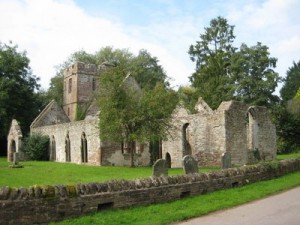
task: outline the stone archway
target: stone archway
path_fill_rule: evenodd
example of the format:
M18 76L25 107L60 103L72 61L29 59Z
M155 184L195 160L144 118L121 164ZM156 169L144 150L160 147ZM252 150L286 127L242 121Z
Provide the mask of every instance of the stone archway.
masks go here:
M81 136L81 159L82 163L87 163L88 161L88 152L87 141L85 133L83 132Z
M183 156L187 155L191 155L191 147L188 140L188 136L187 131L189 124L190 123L185 123L182 128L182 152Z
M55 137L52 135L50 139L50 161L56 161L56 144Z
M171 168L171 157L169 153L167 151L166 156L166 158L165 156L167 168Z
M65 141L65 152L66 156L65 159L66 157L66 162L71 162L71 145L69 137L69 134L67 134Z
M16 152L16 144L15 140L12 139L9 144L9 149L8 160L12 162L13 160L14 153Z

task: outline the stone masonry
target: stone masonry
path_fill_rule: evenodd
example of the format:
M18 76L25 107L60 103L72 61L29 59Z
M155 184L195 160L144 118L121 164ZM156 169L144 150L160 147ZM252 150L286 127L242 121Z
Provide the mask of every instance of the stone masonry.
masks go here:
M222 167L222 156L225 152L230 153L232 165L241 165L254 163L260 160L271 160L275 158L276 154L276 132L275 127L270 118L267 108L256 106L249 106L243 103L235 101L222 102L218 108L214 111L200 98L195 108L198 113L190 114L183 106L179 105L174 111L172 117L173 128L170 132L168 140L162 143L162 157L171 159L171 167L181 167L182 164L181 159L186 155L191 155L196 158L200 167L212 166L217 167Z

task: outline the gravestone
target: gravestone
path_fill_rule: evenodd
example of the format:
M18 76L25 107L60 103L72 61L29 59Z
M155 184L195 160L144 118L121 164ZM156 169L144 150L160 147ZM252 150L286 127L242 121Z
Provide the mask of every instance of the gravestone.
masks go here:
M185 174L199 173L198 172L198 164L196 160L191 156L189 155L187 155L183 157L183 167Z
M222 154L222 168L225 169L230 168L231 166L231 154L228 152L226 152Z
M168 174L168 168L167 161L163 159L159 159L154 163L153 168L153 175L154 177L167 176Z
M19 153L18 152L14 152L13 155L13 164L8 167L13 168L22 168L23 166L19 164Z
M14 152L13 155L13 165L16 166L19 164L19 153L18 152Z

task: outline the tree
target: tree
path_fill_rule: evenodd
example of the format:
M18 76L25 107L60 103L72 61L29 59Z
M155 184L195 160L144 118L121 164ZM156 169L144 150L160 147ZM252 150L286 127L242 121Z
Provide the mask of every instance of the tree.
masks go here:
M300 61L297 63L293 62L293 66L289 68L286 74L286 76L283 80L284 83L282 88L280 91L281 96L283 101L286 102L289 100L291 100L295 96L297 91L300 87Z
M232 99L234 91L232 80L230 77L231 72L230 69L230 63L232 55L235 53L236 48L232 45L235 38L234 33L234 26L229 25L226 19L219 17L210 21L210 27L206 28L204 34L200 34L200 41L197 41L195 45L190 45L189 52L191 60L196 63L196 70L190 78L193 87L197 88L199 94L213 109L217 108L222 101Z
M132 59L130 67L129 67L132 75L136 80L142 88L147 87L153 89L156 85L157 81L158 82L166 83L167 87L169 84L167 81L167 76L165 72L162 67L158 64L159 60L155 57L152 57L150 53L145 50L140 50L138 55Z
M153 89L147 88L142 89L135 84L135 81L130 78L130 72L125 64L118 64L114 67L109 69L101 76L100 83L100 90L98 103L100 108L100 113L99 117L100 121L100 136L101 140L123 143L130 143L131 163L133 167L133 152L132 143L136 141L143 143L144 141L158 140L166 136L169 126L169 119L172 112L175 107L176 101L176 96L174 91L167 89L163 83L158 82Z
M289 100L287 103L287 108L288 112L295 116L296 117L300 119L300 88L299 88L296 94L293 99Z
M39 87L38 78L32 74L29 64L30 61L25 52L19 52L16 45L14 45L10 42L9 44L4 44L0 42L0 119L0 130L1 146L4 146L6 142L6 138L12 119L14 118L19 121L24 135L24 133L28 132L30 124L37 114L42 103L41 100L35 92Z
M273 94L279 80L279 75L273 70L276 66L277 59L269 56L270 54L267 46L263 45L259 42L254 46L249 48L246 44L242 44L239 51L235 53L232 57L231 64L232 78L235 84L235 98L248 104L270 106L274 103L279 101L279 98Z

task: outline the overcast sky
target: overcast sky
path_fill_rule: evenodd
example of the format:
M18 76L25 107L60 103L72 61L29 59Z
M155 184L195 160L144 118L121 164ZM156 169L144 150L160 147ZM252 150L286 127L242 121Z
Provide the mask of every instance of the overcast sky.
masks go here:
M31 61L30 65L34 74L41 78L40 82L43 88L48 88L50 80L55 74L55 66L65 61L72 52L82 50L93 53L103 47L110 46L117 48L127 48L136 55L140 49L146 49L154 56L156 56L172 81L172 87L189 84L189 77L195 68L195 64L191 62L187 53L189 46L199 40L199 34L203 33L204 27L208 27L210 20L219 16L225 17L231 25L235 25L236 40L234 44L238 48L243 42L250 46L255 45L258 41L268 46L272 57L276 57L278 61L276 70L281 76L285 76L287 69L293 65L293 61L299 62L300 58L300 22L299 18L300 0L203 0L0 0L0 41L6 43L10 40L19 46L20 50L26 50Z

